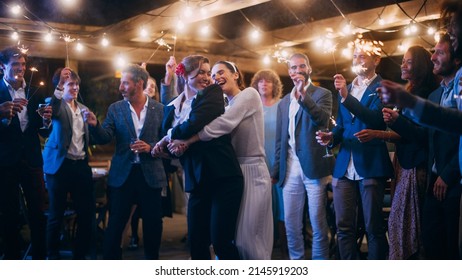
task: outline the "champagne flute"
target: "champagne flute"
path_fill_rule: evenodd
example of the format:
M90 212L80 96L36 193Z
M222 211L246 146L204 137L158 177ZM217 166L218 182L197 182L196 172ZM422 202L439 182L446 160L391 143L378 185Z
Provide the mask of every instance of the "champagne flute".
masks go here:
M130 143L130 148L133 153L134 153L133 157L131 161L133 164L137 164L140 163L140 158L139 151L133 148L133 145L140 140L136 137L132 137Z
M48 120L44 118L44 114L46 109L46 107L50 105L50 101L47 97L47 99L45 99L45 103L38 104L38 109L36 111L40 116L44 120ZM39 129L48 129L49 127L48 128L45 124Z
M333 156L332 152L331 154L329 147L328 149L328 145L326 145L325 148L326 154L322 157L324 158L328 158ZM330 132L329 128L323 128L325 129L321 129L320 132L324 133L328 133Z

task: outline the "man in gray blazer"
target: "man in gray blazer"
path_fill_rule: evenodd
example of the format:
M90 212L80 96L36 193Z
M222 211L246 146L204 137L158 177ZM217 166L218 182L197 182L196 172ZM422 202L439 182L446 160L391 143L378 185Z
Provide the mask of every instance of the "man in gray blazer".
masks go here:
M302 234L302 223L305 200L305 192L308 198L309 211L313 232L312 259L329 259L328 228L326 214L327 193L326 187L332 180L333 157L323 157L326 153L324 148L319 146L315 138L317 130L324 129L328 127L332 109L332 96L330 90L312 85L310 80L311 68L308 57L302 53L293 54L288 63L290 76L294 83L294 87L291 93L285 96L278 105L277 117L275 162L272 174L273 183L277 182L277 186L283 187L283 196L285 217L289 254L291 259L304 259L304 242Z
M86 115L91 134L99 144L107 144L115 137L116 147L108 177L108 184L110 208L109 220L104 239L103 252L103 259L121 259L121 250L120 246L123 230L129 218L132 204L137 204L139 208L143 222L143 230L145 259L158 259L161 239L162 227L161 188L167 185L166 176L161 158L152 158L150 152L152 148L161 138L161 127L163 116L163 105L142 93L147 84L148 74L146 70L135 64L128 66L123 70L119 89L124 99L110 105L105 121L102 125L98 123L93 113L89 112ZM134 160L137 153L140 160ZM133 139L137 139L131 143Z
M44 163L43 167L46 177L49 200L49 212L47 224L47 246L49 259L60 259L59 253L60 237L64 214L67 204L67 194L70 193L77 216L78 224L73 253L73 259L84 259L90 251L95 232L95 201L91 167L88 164L88 146L90 141L88 127L84 121L83 112L89 109L77 101L79 90L80 79L77 73L67 67L55 72L55 76L59 77L59 82L51 101L51 105L53 109L51 132L43 150Z

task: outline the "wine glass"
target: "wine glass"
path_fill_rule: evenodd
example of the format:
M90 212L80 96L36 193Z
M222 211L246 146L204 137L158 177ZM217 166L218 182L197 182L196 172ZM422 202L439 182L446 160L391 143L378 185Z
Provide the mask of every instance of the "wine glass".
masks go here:
M324 158L328 158L333 156L333 155L330 151L330 150L326 144L325 148L326 154L322 157ZM329 128L323 128L325 129L321 129L320 132L327 133L331 132L330 131Z
M133 148L133 145L140 140L136 137L132 137L130 141L130 148L133 153L134 153L133 157L131 161L132 163L136 164L140 163L140 158L139 151Z
M43 120L47 120L44 117L44 115L46 107L50 105L50 102L48 102L44 103L38 104L38 109L36 111L40 116ZM39 129L48 129L49 127L48 128L45 124Z

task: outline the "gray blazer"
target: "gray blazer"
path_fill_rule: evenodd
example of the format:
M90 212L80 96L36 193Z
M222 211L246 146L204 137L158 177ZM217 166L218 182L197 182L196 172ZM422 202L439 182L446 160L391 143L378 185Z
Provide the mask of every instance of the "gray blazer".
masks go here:
M300 161L301 166L305 176L311 179L318 179L332 174L334 158L322 158L326 153L325 148L316 142L315 136L317 130L327 128L332 111L332 95L330 91L324 88L315 86L311 84L307 90L307 94L303 101L299 101L300 108L295 117L295 133L296 153ZM277 185L281 187L284 184L287 166L287 160L289 145L289 136L288 132L289 118L290 94L287 94L278 105L277 115L276 134L275 161L272 173L272 177L278 180Z
M64 100L56 98L54 95L52 98L51 104L53 111L51 131L48 140L45 144L44 149L42 154L44 162L43 169L46 174L54 174L58 171L66 157L67 153L72 137L72 130L73 124L72 111ZM84 150L87 157L88 147L90 140L89 135L88 124L84 121ZM77 102L78 107L82 110L88 108L82 104Z
M127 179L130 173L132 167L131 158L133 153L129 147L131 138L136 136L135 130L132 119L128 101L121 100L110 105L106 118L102 125L99 124L95 127L90 127L90 132L98 144L104 144L109 143L114 137L116 141L116 148L112 159L111 166L108 177L108 185L112 187L121 187ZM163 105L149 97L148 106L144 125L140 134L139 139L144 141L153 147L162 137L161 132L161 126L163 118ZM157 188L161 188L167 185L166 176L161 158L154 158L148 153L140 153L141 167L145 180L150 187Z

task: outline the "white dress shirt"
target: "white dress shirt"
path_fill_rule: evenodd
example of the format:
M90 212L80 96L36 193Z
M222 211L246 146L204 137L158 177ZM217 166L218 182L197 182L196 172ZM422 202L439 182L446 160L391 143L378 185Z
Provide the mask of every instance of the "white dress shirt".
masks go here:
M191 111L191 106L192 102L196 97L196 95L188 99L187 95L183 91L180 95L167 105L169 106L173 105L175 109L174 112L174 119L172 123L172 128L180 124L189 119L189 115ZM167 133L168 138L171 139L171 133L172 129L169 129ZM182 102L183 98L184 100L182 105Z
M296 153L295 132L295 117L300 108L300 103L299 105L298 100L295 96L295 94L297 89L298 88L294 87L291 92L290 95L289 116L288 134L289 136L288 145L289 143L288 156L288 160L297 159ZM307 90L310 84L310 82L308 82L306 86L304 88L305 92Z
M84 126L83 117L80 109L77 104L74 111L70 103L64 101L71 111L72 117L72 135L70 144L67 153L67 158L75 160L80 160L85 158L84 131ZM72 102L76 102L74 99Z
M349 94L355 98L360 102L367 88L371 83L377 76L377 74L373 74L375 75L370 79L366 79L361 83L359 83L359 81L358 77L357 77L353 80L351 89L349 93ZM360 180L365 179L359 175L356 170L354 164L353 158L353 154L351 152L350 156L350 159L347 170L344 176L351 180ZM341 102L343 103L344 99L342 98ZM354 117L352 113L350 114Z
M10 94L12 101L16 98L22 98L26 99L25 94L25 90L26 84L24 80L22 86L18 90L16 90L4 79L3 79L7 87ZM28 120L29 122L27 111L27 106L24 106L22 111L18 113L17 114L20 122L20 126L23 133L25 131L28 125Z
M146 115L148 106L148 98L149 97L145 96L146 100L143 108L140 113L140 115L139 119L135 110L129 102L129 106L133 123L135 129L136 137L137 138L139 139L140 134L145 122Z

